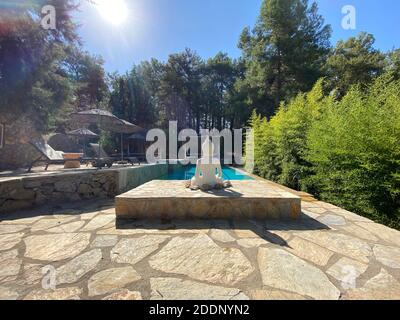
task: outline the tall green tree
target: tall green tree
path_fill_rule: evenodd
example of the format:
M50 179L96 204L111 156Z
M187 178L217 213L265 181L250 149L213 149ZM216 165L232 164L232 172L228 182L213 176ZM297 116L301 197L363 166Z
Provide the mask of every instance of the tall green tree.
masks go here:
M240 36L239 47L242 51L247 68L245 80L241 87L247 87L250 102L258 111L270 117L282 102L289 99L301 91L308 91L322 74L322 68L330 47L329 39L331 32L330 26L324 24L324 19L318 13L318 7L316 3L309 5L308 0L265 0L262 5L260 15L256 24L252 31L246 27Z
M15 2L0 11L0 111L16 117L22 113L29 114L39 130L44 131L48 130L54 123L54 116L62 109L71 105L73 96L70 80L66 74L64 67L67 55L65 50L69 46L79 45L79 40L76 33L76 26L72 23L71 14L76 8L75 0L50 0L44 1ZM53 5L57 11L56 30L45 30L40 23L42 18L41 9L46 4Z
M383 73L385 65L385 56L378 50L373 47L375 40L373 35L362 32L356 37L352 37L346 41L340 40L332 51L326 63L326 68L329 76L328 80L330 83L330 89L337 90L339 96L344 96L352 85L359 84L365 87L375 78Z

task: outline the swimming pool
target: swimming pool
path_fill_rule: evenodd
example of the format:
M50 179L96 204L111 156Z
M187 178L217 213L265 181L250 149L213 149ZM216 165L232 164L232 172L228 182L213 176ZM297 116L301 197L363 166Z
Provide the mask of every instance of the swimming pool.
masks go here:
M187 166L178 166L168 173L168 175L161 178L161 180L190 180L195 174L195 165L189 165ZM223 175L223 180L255 180L244 172L228 167L222 167Z

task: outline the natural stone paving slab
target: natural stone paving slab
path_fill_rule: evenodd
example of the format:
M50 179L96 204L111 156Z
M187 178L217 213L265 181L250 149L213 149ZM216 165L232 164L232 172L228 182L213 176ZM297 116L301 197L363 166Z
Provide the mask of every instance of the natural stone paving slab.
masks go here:
M120 263L128 263L133 265L140 261L147 256L158 249L159 245L165 241L170 237L166 236L149 236L151 235L138 238L126 239L121 240L111 251L111 260Z
M103 298L102 300L142 300L142 296L140 292L136 291L130 291L126 289L121 289L123 290L119 290Z
M1 224L6 225L7 224L27 225L32 224L36 222L40 219L44 217L43 216L37 215L30 217L23 218L20 213L16 213L9 217L6 216L2 222L1 220Z
M292 254L281 249L265 248L260 248L258 254L258 261L262 279L264 285L278 289L290 291L301 295L305 295L317 299L338 299L340 295L340 291L331 283L326 275L319 269L311 265Z
M380 224L374 223L357 222L358 225L367 230L375 235L379 238L384 240L390 243L394 244L398 246L400 245L400 232Z
M329 226L341 226L346 225L346 220L341 216L329 214L325 215L324 215L316 220L318 220L320 222Z
M113 221L115 221L115 216L113 215L99 215L101 216L97 216L91 220L89 222L81 231L92 231L101 228L106 225Z
M288 247L287 250L299 257L305 259L314 263L320 266L325 266L334 253L320 246L308 241L304 240L300 238L296 237L288 243Z
M124 287L129 284L141 279L141 276L131 267L124 267L120 268L114 268L105 270L95 274L89 279L88 283L89 297L106 294L116 290Z
M97 236L93 242L92 241L91 247L97 247L101 248L110 247L114 246L118 241L118 237L114 235L105 235L101 236Z
M238 245L245 248L251 248L258 247L262 245L264 245L268 243L266 240L258 238L245 238L237 240Z
M364 241L354 237L330 231L307 231L303 232L295 232L298 236L315 243L327 249L344 255L358 260L362 262L368 262L369 258L372 254L372 250L370 246Z
M303 296L295 293L282 291L283 290L250 290L249 295L252 300L305 300L307 299Z
M356 282L360 275L361 275L368 269L368 265L352 259L344 257L342 258L327 270L327 273L339 281L340 281L341 285L344 289L351 289L356 287Z
M76 287L72 287L70 288L61 288L53 290L49 289L49 290L40 289L38 290L34 290L26 296L25 295L24 300L79 300L82 293L82 289Z
M6 259L0 262L0 282L7 278L8 277L16 276L19 272L22 262L22 260L17 258L12 258L10 259Z
M5 234L16 233L23 230L27 228L27 226L23 225L11 225L4 224L0 225L0 235Z
M17 291L9 287L4 286L0 286L0 300L14 300L18 299L19 295Z
M13 250L5 252L1 252L0 255L0 262L7 261L5 260L15 259L18 255L18 250L14 249L16 250Z
M235 241L235 237L234 239L227 231L218 229L212 229L210 233L211 238L215 239L214 240L226 243Z
M67 223L47 230L45 231L52 233L72 233L77 231L86 223L83 221L77 221L75 222Z
M90 233L67 233L65 234L41 235L28 237L24 239L26 247L25 257L46 261L58 261L74 257L84 250L89 244Z
M191 238L175 237L155 255L149 259L150 266L155 269L168 273L183 274L193 278L214 283L233 285L245 278L253 272L254 268L240 250L233 248L222 248L216 244L207 235L199 235Z
M22 270L22 274L19 279L18 284L24 286L28 285L29 286L37 284L39 284L45 275L42 272L43 265L27 263L23 266Z
M151 290L151 300L225 300L248 300L249 298L243 293L239 289L227 288L213 285L209 285L192 281L185 280L174 278L150 278Z
M355 236L364 240L376 242L378 239L375 235L363 228L357 225L353 224L349 224L345 226L343 226L340 228L353 236Z
M85 212L81 214L80 213L80 218L83 220L90 220L94 218L96 216L100 214L100 212L98 211L95 211L91 212Z
M66 283L70 284L76 282L87 273L95 268L102 258L102 253L100 249L95 249L76 257L67 263L56 270L57 280L56 280L59 285Z
M375 256L377 260L387 267L399 269L400 267L400 248L395 247L391 247L379 245L375 245L373 250Z
M75 219L76 219L76 217L66 216L67 217L55 219L57 218L48 218L42 219L38 221L31 226L31 230L32 232L41 231L57 227L63 224L71 221Z
M373 221L371 220L356 214L340 208L336 207L333 208L329 210L336 215L340 215L347 219L348 221L357 222L365 222L370 223Z
M365 284L362 288L351 290L346 293L344 297L345 299L362 300L400 300L400 284L393 276L389 274L386 270L382 269L379 274L368 281Z
M8 234L0 235L0 251L8 250L12 248L19 243L22 239L24 235L24 233L15 233L11 234Z

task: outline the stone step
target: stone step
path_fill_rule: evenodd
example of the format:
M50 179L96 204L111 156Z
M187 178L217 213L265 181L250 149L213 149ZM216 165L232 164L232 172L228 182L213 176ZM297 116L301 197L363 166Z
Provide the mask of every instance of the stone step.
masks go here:
M216 219L263 219L267 218L280 219L288 218L293 219L299 218L301 213L301 198L298 196L267 182L259 181L232 181L232 188L206 192L187 189L184 181L166 181L154 180L128 192L116 197L116 212L117 218L154 219L187 219L193 218Z

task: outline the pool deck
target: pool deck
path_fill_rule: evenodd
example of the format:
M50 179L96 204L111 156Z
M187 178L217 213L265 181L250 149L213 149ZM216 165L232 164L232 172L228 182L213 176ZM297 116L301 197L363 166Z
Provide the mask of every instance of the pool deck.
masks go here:
M205 192L198 190L194 191L185 187L185 181L163 180L154 180L116 197L116 214L118 218L125 218L148 219L152 218L165 219L188 219L193 218L216 219L249 219L254 218L258 219L275 218L297 219L301 213L301 201L300 197L266 181L247 180L231 181L232 186L230 188Z
M111 299L115 300L158 299L257 299L266 300L301 299L400 299L400 232L389 228L330 204L310 199L306 195L302 200L302 214L298 220L283 220L249 219L240 221L219 219L207 220L116 220L113 200L69 202L1 216L0 227L0 299ZM55 276L55 290L42 285L48 279Z

